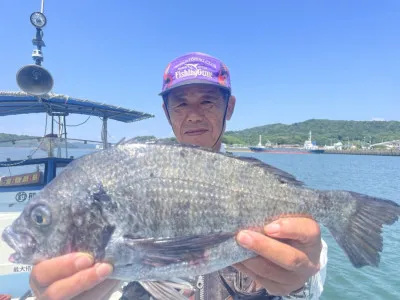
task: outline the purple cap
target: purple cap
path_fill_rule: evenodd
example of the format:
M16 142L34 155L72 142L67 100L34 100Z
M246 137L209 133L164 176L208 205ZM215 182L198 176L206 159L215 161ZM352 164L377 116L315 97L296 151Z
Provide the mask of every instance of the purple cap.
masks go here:
M231 88L229 71L225 64L220 61L220 60L206 54L197 52L193 52L182 56L175 59L169 63L164 72L163 80L162 91L159 95L164 95L172 89L184 85L197 83L214 85L222 88L230 92L231 92Z

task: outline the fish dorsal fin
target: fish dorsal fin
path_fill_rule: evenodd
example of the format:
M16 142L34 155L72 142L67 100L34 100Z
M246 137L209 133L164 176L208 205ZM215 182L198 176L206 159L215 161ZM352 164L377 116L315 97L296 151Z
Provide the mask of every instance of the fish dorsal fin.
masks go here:
M175 140L154 140L156 141L146 143L138 141L134 138L132 138L118 143L118 146L121 145L137 144L142 145L149 145L164 146L168 146L180 148L185 149L183 148L193 149L197 149L209 152L211 152L215 153L212 149L192 144L180 143Z
M124 138L121 140L116 144L115 143L115 147L123 145L132 144L145 144L142 142L137 141L135 138L126 139Z
M285 183L300 186L304 185L304 183L298 180L292 175L282 170L268 164L256 158L252 157L240 156L236 156L226 153L216 152L211 149L196 145L180 143L176 141L172 140L157 140L154 142L150 143L150 145L159 145L175 147L191 149L196 149L208 152L212 152L216 155L219 155L231 158L240 160L251 164L255 166L263 169L270 174L274 174L281 183ZM131 144L140 144L145 145L144 143L136 141L135 139L130 139L120 144L120 145Z
M268 164L258 159L253 157L239 156L235 156L232 158L236 159L249 163L257 167L259 167L263 169L267 172L271 174L274 174L281 183L294 184L292 185L302 186L305 184L304 183L298 180L291 174L287 172Z
M204 147L197 145L185 143L180 143L176 141L172 140L159 140L153 143L156 145L163 145L181 148L196 149L203 150L203 151L216 153L216 152L209 148Z
M123 145L135 144L146 145L162 145L166 146L189 147L199 147L199 146L187 144L183 144L179 143L175 140L169 140L165 139L161 140L157 140L149 142L138 141L136 138L129 138L131 139L122 140L116 144L116 146Z
M125 139L127 138L124 137L121 139L114 145L115 147L120 145L124 143L125 143Z

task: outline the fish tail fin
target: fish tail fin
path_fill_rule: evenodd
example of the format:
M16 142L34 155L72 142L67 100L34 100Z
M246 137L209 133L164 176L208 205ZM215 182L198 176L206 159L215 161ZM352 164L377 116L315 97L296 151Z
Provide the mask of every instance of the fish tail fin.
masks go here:
M383 246L382 225L390 225L396 222L400 215L400 206L396 203L392 201L373 197L366 195L353 192L345 192L347 195L346 199L348 202L344 204L344 210L355 204L350 215L343 213L341 216L342 219L338 219L327 226L335 239L348 256L352 264L357 268L368 265L378 267L380 260L380 254Z

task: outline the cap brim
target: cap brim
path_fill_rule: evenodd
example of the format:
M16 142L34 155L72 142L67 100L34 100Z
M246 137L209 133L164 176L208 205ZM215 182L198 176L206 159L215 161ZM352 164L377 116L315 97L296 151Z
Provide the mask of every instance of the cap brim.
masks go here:
M226 90L230 92L231 91L230 88L227 87L214 82L206 81L208 80L197 79L194 79L190 80L184 81L174 85L162 92L157 95L162 96L174 89L178 87L179 87L192 84L203 84L215 86Z

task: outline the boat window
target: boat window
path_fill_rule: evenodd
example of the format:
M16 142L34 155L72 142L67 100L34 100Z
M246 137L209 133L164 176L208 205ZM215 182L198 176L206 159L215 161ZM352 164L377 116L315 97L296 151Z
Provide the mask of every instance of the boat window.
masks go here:
M44 176L45 164L33 164L31 165L17 165L13 166L11 165L6 167L1 165L0 170L0 187L10 187L32 185L39 185L43 184L44 180Z
M57 176L64 170L67 165L67 163L56 163L56 176Z

